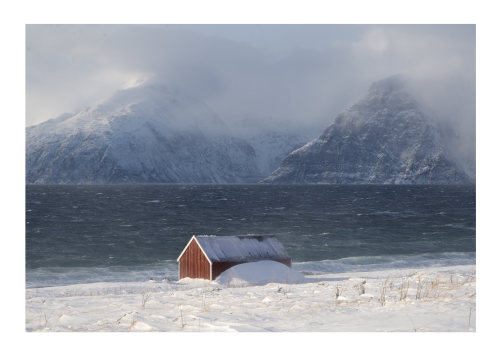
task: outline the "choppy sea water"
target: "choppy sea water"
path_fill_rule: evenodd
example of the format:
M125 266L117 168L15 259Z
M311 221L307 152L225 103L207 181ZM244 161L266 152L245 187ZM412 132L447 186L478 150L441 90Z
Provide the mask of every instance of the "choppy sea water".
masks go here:
M107 281L133 281L177 279L177 257L193 234L237 235L244 234L276 234L292 258L294 268L311 273L377 270L401 267L476 264L475 223L476 217L475 186L343 186L321 185L278 186L274 185L118 185L86 186L47 186L31 185L26 187L26 287L33 287Z

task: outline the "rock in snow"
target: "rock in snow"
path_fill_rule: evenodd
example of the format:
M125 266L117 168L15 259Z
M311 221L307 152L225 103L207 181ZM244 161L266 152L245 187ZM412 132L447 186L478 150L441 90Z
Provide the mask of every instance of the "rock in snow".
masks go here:
M263 182L272 183L288 183L377 184L452 184L473 183L473 179L448 156L439 130L431 120L423 114L418 105L406 90L406 85L403 78L398 75L373 83L367 97L337 116L332 125L327 128L320 137L309 142L286 157L279 168Z

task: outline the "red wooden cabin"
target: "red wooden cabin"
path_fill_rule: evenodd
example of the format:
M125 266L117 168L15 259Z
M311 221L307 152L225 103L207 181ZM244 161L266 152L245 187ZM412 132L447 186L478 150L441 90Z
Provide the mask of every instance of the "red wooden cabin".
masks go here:
M264 260L271 260L279 262L291 267L291 259L283 246L274 235L219 236L195 235L190 240L176 261L179 263L179 279L187 277L213 280L228 268L239 264Z

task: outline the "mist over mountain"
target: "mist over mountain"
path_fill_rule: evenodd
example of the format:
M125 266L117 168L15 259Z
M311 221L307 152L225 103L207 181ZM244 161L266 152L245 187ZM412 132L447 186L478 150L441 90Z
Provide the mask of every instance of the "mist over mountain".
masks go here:
M474 183L475 161L467 160L456 146L461 140L451 122L433 117L415 97L407 77L396 75L372 84L367 96L337 116L334 121L319 137L304 144L314 136L317 127L313 125L306 130L303 126L283 125L281 121L248 119L232 126L220 119L205 102L156 83L137 83L137 86L119 91L110 98L74 114L67 114L26 129L26 183L33 184L178 183L252 183L263 181L267 183L400 184L451 184Z
M322 133L332 122L333 115L345 110L363 97L370 83L398 72L411 78L407 91L419 110L439 132L439 141L446 152L444 156L471 176L475 175L475 98L476 38L475 25L27 25L26 30L26 109L28 182L35 183L105 183L112 181L190 181L198 183L221 181L232 183L259 181L270 175L287 155ZM184 155L214 167L215 171L181 160ZM102 161L83 163L100 154L101 149L107 150ZM130 105L133 111L115 119L112 110L125 112ZM136 140L140 149L128 147L126 142ZM255 155L241 152L244 146L252 148ZM235 166L226 169L219 159ZM227 152L221 145L228 138ZM138 96L145 101L137 106ZM33 127L45 121L47 125ZM173 153L185 149L185 154ZM60 115L58 120L46 121Z
M257 152L247 140L235 136L203 102L170 90L162 85L141 85L120 91L107 100L75 114L66 114L58 118L27 128L26 163L26 182L32 184L143 183L236 183L255 182L269 174L294 147L289 147L289 136L257 134L253 138L260 143ZM265 147L273 148L269 154Z
M459 160L451 150L453 138L453 128L444 121L434 119L423 113L419 104L409 92L407 78L397 75L373 83L369 90L368 95L337 116L332 124L318 137L288 155L276 171L263 182L270 183L287 183L378 184L461 184L474 182L473 169L465 169L467 163Z

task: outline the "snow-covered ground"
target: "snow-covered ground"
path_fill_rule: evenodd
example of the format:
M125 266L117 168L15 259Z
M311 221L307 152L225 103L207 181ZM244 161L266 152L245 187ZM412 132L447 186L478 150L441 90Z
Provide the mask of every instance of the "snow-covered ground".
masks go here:
M412 269L396 269L383 271L312 275L307 273L304 278L291 273L284 278L276 277L276 269L271 272L277 281L263 285L252 285L237 276L249 275L248 268L229 276L222 274L218 282L189 279L178 281L157 281L126 283L100 283L26 289L26 331L412 331L476 331L476 270L474 265L448 267Z

